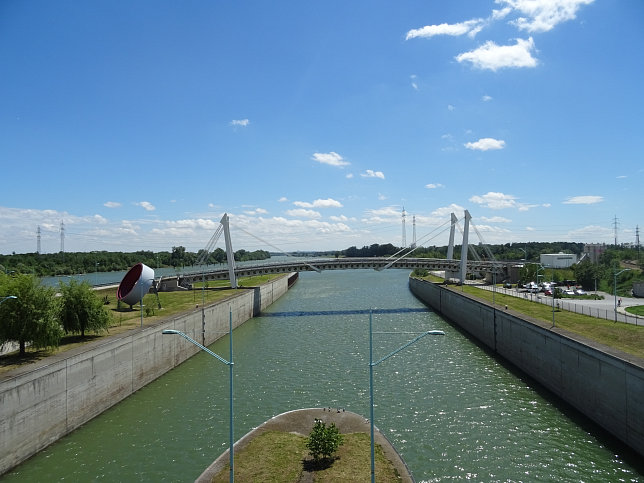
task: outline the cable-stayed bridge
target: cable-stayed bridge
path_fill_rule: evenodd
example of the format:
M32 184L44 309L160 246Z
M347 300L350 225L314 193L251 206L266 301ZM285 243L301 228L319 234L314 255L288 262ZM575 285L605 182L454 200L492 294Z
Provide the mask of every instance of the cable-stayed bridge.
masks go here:
M305 260L295 258L291 261L270 262L245 266L236 266L232 246L229 227L229 220L227 214L222 217L220 226L210 240L197 263L203 265L222 233L225 239L228 265L226 269L208 269L206 265L202 271L180 276L178 282L183 286L205 281L229 279L233 288L237 288L237 278L266 274L332 270L367 269L381 270L388 269L422 269L445 272L445 279L455 279L463 284L469 272L490 275L500 281L508 277L511 266L515 266L516 262L496 261L486 244L481 240L486 252L487 259L482 260L475 250L468 244L469 227L471 216L466 209L464 219L464 229L461 228L455 215L451 213L451 220L443 224L444 229L450 229L450 235L447 255L447 259L425 258L411 258L416 246L404 248L398 253L386 258L316 258ZM463 233L463 240L460 259L453 259L455 227ZM472 252L474 260L468 260L468 251ZM482 235L474 228L480 239Z

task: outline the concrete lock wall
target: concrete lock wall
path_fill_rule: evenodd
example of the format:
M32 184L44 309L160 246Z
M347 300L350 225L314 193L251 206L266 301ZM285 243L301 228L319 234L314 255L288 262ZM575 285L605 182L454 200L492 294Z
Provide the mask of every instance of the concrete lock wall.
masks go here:
M46 365L6 378L0 384L0 475L125 398L198 352L199 348L180 337L162 336L163 329L180 330L199 342L209 345L228 333L231 310L233 329L256 315L288 291L289 279L296 279L296 273L272 281L261 286L248 289L233 297L142 329L95 344L91 343L81 349L49 358Z
M473 299L464 294L427 281L410 278L409 285L415 296L531 377L643 456L644 454L644 364L642 360L590 341L584 341L571 334L562 334L548 324L529 320Z

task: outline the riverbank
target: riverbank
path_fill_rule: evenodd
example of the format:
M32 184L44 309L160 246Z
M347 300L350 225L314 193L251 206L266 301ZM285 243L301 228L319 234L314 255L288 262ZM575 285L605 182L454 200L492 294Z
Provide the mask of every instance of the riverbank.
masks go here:
M520 313L499 308L465 293L446 286L420 279L410 278L409 283L411 292L438 313L468 333L488 348L527 374L556 395L640 454L644 456L644 407L641 403L644 399L644 360L576 335Z
M298 274L290 274L257 287L250 287L223 301L199 307L184 314L161 320L157 323L88 344L5 374L0 386L0 475L114 405L197 353L199 349L177 337L162 336L162 331L166 329L180 330L207 346L228 333L229 321L236 328L262 311L286 292Z

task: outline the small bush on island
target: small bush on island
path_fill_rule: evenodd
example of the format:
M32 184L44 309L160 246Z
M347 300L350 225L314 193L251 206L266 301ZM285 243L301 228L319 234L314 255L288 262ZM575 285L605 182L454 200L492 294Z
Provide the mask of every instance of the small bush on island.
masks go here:
M332 461L331 457L336 451L343 442L343 437L334 423L327 427L325 423L316 418L314 426L306 442L306 447L313 458L315 466L329 465Z

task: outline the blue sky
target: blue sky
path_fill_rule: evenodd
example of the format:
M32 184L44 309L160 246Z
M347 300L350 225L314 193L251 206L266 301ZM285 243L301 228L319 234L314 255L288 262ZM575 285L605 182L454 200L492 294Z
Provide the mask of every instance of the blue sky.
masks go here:
M36 252L39 226L43 253L60 251L60 225L65 224L65 251L163 251L181 245L194 252L206 245L224 212L230 215L235 249L324 250L402 241L402 209L406 210L407 243L412 241L414 216L419 244L446 245L445 224L453 211L460 220L467 208L484 242L569 241L613 243L616 227L618 242L635 243L636 227L643 229L644 115L644 1L615 0L295 1L59 1L3 0L0 4L0 227L0 253Z

